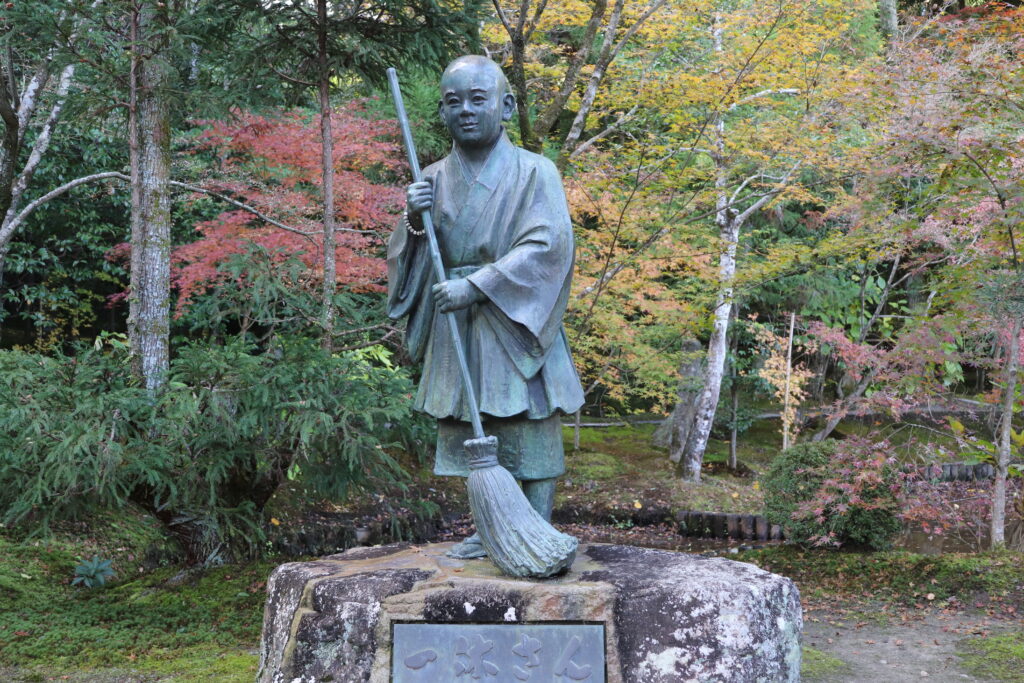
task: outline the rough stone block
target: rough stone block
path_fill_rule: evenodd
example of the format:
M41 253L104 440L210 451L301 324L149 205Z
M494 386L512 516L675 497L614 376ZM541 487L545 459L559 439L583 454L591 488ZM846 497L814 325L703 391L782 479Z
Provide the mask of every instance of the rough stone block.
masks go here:
M586 623L604 627L606 676L610 683L675 683L683 681L799 681L801 614L798 591L791 580L736 561L633 547L595 544L581 546L571 571L559 577L540 581L502 577L488 561L460 561L443 556L451 544L362 548L315 561L280 565L269 578L259 676L261 683L311 683L319 681L384 683L390 679L392 626L399 623L502 624ZM455 672L439 671L429 674L430 680L458 682ZM497 683L515 680L505 672L487 678Z

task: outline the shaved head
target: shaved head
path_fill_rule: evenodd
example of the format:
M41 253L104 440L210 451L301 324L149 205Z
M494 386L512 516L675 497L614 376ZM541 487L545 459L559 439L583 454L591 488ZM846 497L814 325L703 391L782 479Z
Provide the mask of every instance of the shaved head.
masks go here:
M467 55L456 58L448 65L443 73L441 80L442 97L445 83L455 74L466 69L481 69L493 76L498 87L498 96L502 97L509 92L508 81L499 65L489 58L478 55Z
M490 149L503 133L503 122L511 119L516 105L514 96L509 92L508 83L500 67L493 61L483 56L470 55L456 58L443 72L440 88L439 114L457 146L465 152Z

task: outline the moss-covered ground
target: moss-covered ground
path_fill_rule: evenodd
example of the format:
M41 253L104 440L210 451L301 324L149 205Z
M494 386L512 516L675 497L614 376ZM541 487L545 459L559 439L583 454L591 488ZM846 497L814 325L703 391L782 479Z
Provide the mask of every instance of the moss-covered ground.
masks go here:
M145 523L138 516L128 514L113 529L111 516L92 520L96 531L85 536L62 532L45 541L27 541L0 534L0 638L0 680L44 680L72 676L82 680L183 680L251 681L255 673L266 578L276 562L261 562L188 573L175 566L145 568L146 543L153 540ZM112 560L116 574L107 586L88 588L71 585L78 559L94 554Z
M644 510L651 510L666 516L677 510L692 510L756 514L762 510L763 494L758 477L767 469L767 464L780 446L780 437L770 422L760 422L750 429L738 446L739 472L732 472L725 466L728 456L728 442L712 440L709 444L702 481L699 485L682 481L676 473L665 449L651 445L655 425L584 427L580 430L580 447L573 448L573 429L564 428L567 474L560 483L556 506L572 510L578 516L596 521L627 520L650 524Z
M812 647L804 647L802 652L801 673L802 678L821 679L848 668L847 664L837 657Z
M1024 681L1024 629L986 637L975 637L967 639L961 644L961 657L967 670L972 674L984 680L1011 681Z

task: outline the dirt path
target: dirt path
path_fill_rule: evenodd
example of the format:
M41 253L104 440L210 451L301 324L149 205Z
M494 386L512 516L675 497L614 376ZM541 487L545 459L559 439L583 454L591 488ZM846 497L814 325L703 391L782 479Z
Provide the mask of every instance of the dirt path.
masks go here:
M974 677L964 668L958 645L967 638L998 634L1021 625L1010 621L961 611L928 610L917 613L908 611L894 612L881 608L877 611L836 609L812 604L805 606L804 646L825 654L810 653L804 657L811 661L804 679L809 683L903 683L911 681L987 681L992 679ZM1024 681L1024 671L1019 678L1002 679Z

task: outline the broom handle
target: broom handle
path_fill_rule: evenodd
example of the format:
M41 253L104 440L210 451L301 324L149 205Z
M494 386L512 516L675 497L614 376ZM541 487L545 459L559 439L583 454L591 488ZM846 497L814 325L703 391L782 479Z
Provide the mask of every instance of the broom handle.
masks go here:
M461 374L465 399L468 404L475 438L480 439L485 438L478 406L470 375L463 345L455 316L453 312L446 315ZM409 123L399 86L396 70L392 67L387 69L387 74L414 182L420 182L422 178ZM428 241L430 254L437 280L444 283L447 279L432 221L430 211L423 211L421 217Z

